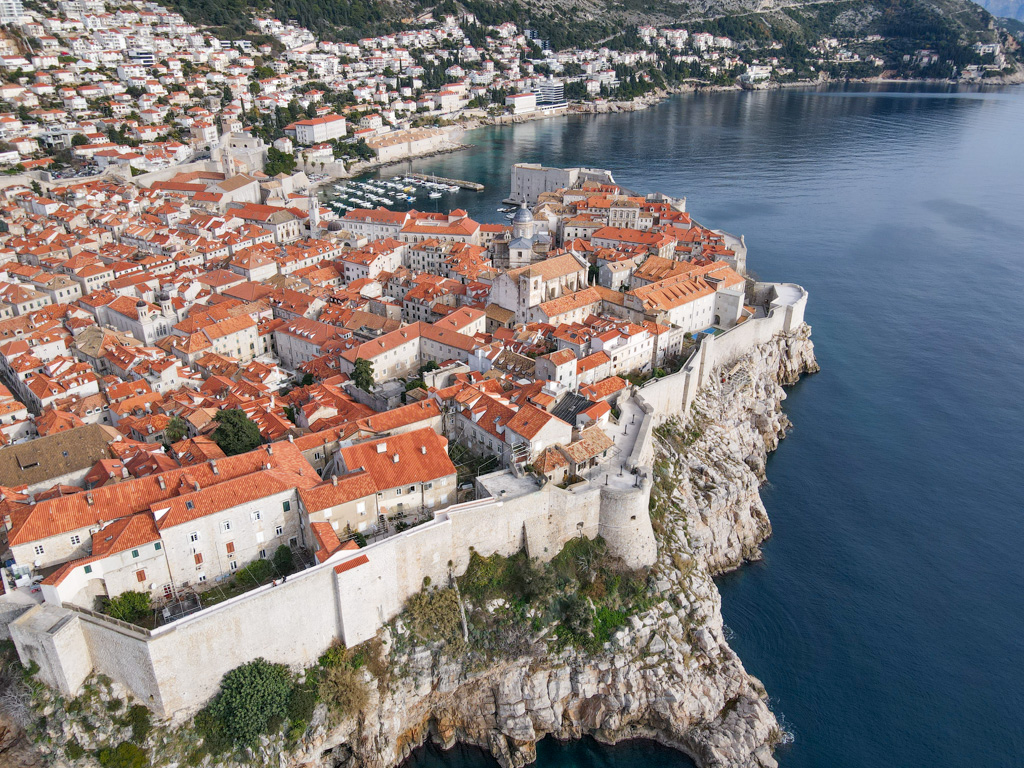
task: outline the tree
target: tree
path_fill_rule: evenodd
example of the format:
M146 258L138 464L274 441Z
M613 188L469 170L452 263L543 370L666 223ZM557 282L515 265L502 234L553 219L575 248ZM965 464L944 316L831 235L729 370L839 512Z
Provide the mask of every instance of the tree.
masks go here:
M365 391L369 391L373 385L374 381L373 363L363 358L358 358L355 363L352 378L355 385Z
M72 136L71 143L73 147L83 146L89 143L88 138L83 134L77 133Z
M43 189L38 181L35 180L31 182L30 186L34 194L42 196L43 192Z
M152 609L150 596L147 592L128 591L111 599L107 605L105 612L112 617L133 624L149 615Z
M275 552L273 558L273 565L277 572L283 575L287 575L293 572L295 568L293 555L290 548L286 545L281 545Z
M271 663L262 658L258 658L253 661L235 668L224 676L219 693L210 706L211 713L238 744L254 744L259 736L266 732L272 718L284 718L287 713L287 706L291 688L290 674L285 666Z
M171 416L171 418L165 430L165 439L167 444L171 445L181 440L187 432L187 426L183 419L177 415Z
M294 156L279 150L274 147L268 147L268 158L263 171L269 176L274 176L282 172L290 176L295 170L297 162Z
M212 438L227 456L234 455L251 451L260 445L261 438L258 426L239 409L220 410L214 417L218 425L212 434Z

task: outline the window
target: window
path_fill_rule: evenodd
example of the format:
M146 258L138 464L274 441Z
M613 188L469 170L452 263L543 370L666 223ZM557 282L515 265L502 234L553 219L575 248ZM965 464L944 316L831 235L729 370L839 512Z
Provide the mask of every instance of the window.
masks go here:
M197 552L194 556L194 560L197 566L201 566L204 562L203 558L203 554Z
M34 548L34 553L37 555L43 555L44 553L44 549L43 545L36 545Z
M197 579L197 582L202 583L206 581L206 578L205 574L200 574Z
M256 511L252 513L252 519L253 521L257 521L261 520L261 513L260 511Z
M162 548L162 543L158 541L154 545L154 549L159 552Z
M415 493L416 488L414 487L416 486L410 486L408 491L410 494Z
M266 550L264 549L260 549L259 552L259 558L262 559L266 559Z
M275 531L275 536L281 536L283 533L283 526L276 526Z
M71 544L76 546L80 544L80 536L78 535L72 535L70 538Z
M285 512L289 512L290 510L290 501L284 501L282 507L283 505L283 511Z
M191 532L189 538L190 542L197 542L199 539L199 532L195 531Z
M139 551L140 550L136 549L131 551L132 558L138 558L139 556Z
M194 509L194 505L193 501L189 500L185 502L186 510L190 510Z
M165 598L169 598L173 597L173 589L171 584L165 584L163 587L163 594Z
M237 561L233 560L229 562L229 568L232 572L236 570L237 570L238 566Z
M232 540L226 543L226 550L227 554L232 555L235 551L235 546Z
M92 566L90 565L85 565L84 567L84 571L87 575L88 574L92 572Z
M222 524L222 530L226 532L231 530L231 522L229 521L223 521Z
M395 489L395 494L398 495L402 495L403 491L404 490L400 487L399 487Z
M140 569L136 573L136 578L139 583L146 581L146 575L145 570Z

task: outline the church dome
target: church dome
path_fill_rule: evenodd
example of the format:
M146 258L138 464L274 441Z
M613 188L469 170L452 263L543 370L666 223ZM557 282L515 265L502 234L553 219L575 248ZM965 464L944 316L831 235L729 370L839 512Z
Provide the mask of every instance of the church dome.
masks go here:
M341 232L344 228L344 223L339 220L333 220L328 224L327 229L328 232Z
M532 223L534 220L533 214L524 204L516 211L512 220L513 225Z

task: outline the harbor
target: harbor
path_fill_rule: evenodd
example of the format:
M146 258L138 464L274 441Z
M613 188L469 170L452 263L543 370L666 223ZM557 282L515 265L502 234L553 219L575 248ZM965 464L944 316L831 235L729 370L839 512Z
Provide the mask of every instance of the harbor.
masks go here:
M412 206L419 199L438 200L463 188L474 188L483 189L483 185L457 181L419 174L409 174L404 176L395 176L388 179L373 179L362 181L349 181L336 183L329 188L334 191L326 203L337 212L343 214L350 211L363 208Z
M482 191L486 188L483 184L475 182L457 179L451 179L432 176L420 173L410 173L409 177L428 183L432 181L451 186L455 186L462 189L473 191Z

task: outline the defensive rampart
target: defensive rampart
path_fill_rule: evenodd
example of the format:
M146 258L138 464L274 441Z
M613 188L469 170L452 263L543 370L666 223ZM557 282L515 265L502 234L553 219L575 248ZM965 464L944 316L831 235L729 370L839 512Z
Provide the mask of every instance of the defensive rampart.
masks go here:
M91 612L44 604L29 610L9 625L23 664L38 663L40 679L65 694L74 696L90 672L102 673L126 686L135 696L163 716L184 717L207 701L216 691L225 672L258 657L296 667L310 664L338 638L350 647L373 637L425 584L446 585L451 577L464 573L472 553L510 555L523 549L542 560L551 559L573 536L604 537L611 553L635 567L653 564L658 553L648 513L654 428L669 416L685 416L698 391L716 368L729 363L779 334L793 332L802 325L807 293L800 287L787 284L757 284L758 302L769 306L768 316L749 320L724 334L703 336L695 352L679 372L647 383L630 395L645 414L626 466L637 471L636 484L600 485L600 479L564 490L549 483L539 488L521 477L486 498L440 510L434 520L356 551L345 551L276 585L268 585L148 632Z
M630 395L645 413L640 432L627 462L628 467L642 472L652 466L654 458L653 429L666 419L675 416L685 419L698 392L709 379L715 369L735 361L757 346L767 342L780 334L792 333L803 324L807 298L806 290L794 284L756 283L754 290L756 303L768 307L767 315L760 318L752 318L729 330L718 334L701 334L698 346L680 370L673 374L646 382Z
M101 673L120 683L160 715L180 717L192 712L216 692L224 672L259 657L297 667L313 663L337 638L350 647L373 637L383 624L398 615L407 599L428 584L443 585L466 570L473 549L485 556L496 553L510 555L524 548L534 557L550 560L571 538L604 536L611 552L635 567L654 563L656 546L648 515L650 484L646 479L635 487L608 489L588 483L567 491L550 484L509 493L447 508L432 521L357 550L340 552L324 563L291 576L283 583L265 586L153 630L145 630L91 612L46 604L30 610L11 624L11 633L24 663L37 662L41 680L68 695L74 695L90 672Z

